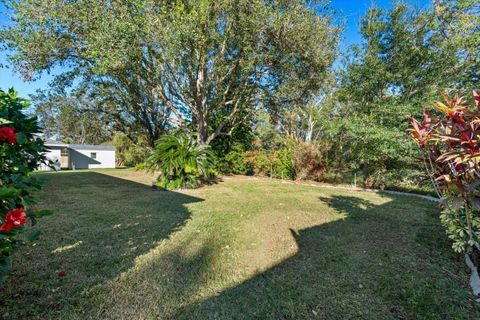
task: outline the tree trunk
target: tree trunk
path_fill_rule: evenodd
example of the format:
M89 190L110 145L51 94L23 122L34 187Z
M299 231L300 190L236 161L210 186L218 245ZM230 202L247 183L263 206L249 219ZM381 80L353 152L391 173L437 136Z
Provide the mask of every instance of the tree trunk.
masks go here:
M475 247L470 247L465 254L465 261L467 265L471 270L470 281L470 285L475 296L476 295L480 295L480 278L477 267L475 259ZM465 214L468 228L469 238L471 239L475 239L474 234L472 223L472 215L471 217L472 210L468 202L468 193L464 193L463 196L465 200Z
M201 144L208 144L207 139L208 141L208 125L204 115L200 113L199 118L197 124L197 135L198 133L197 141Z
M309 114L308 123L308 125L305 137L305 142L311 142L313 134L314 122L312 118L311 114Z
M480 277L478 271L478 269L474 262L474 254L471 255L467 253L465 253L465 261L471 272L470 277L470 285L474 295L478 296L479 294L480 296Z
M198 68L197 75L195 98L196 107L198 114L198 121L197 125L198 135L197 139L199 143L203 144L207 144L208 136L208 128L207 117L208 117L206 105L205 80L206 82L206 63L202 54L199 59L199 64Z

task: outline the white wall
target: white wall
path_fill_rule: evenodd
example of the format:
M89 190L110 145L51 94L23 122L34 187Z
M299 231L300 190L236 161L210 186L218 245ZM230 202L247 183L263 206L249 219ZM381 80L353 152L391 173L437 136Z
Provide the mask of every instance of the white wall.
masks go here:
M50 160L55 161L60 161L61 152L61 148L50 148L48 152L45 153L46 157ZM38 168L38 170L45 171L51 171L54 170L50 167L43 164L41 164Z
M106 150L84 149L69 149L69 169L83 169L106 168L115 168L115 150ZM91 153L96 153L96 159L91 159Z

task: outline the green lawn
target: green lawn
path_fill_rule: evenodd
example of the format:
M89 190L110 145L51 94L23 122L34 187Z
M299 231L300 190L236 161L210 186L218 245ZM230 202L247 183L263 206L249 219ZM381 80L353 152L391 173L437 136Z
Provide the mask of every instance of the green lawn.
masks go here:
M169 319L423 319L479 319L480 314L469 293L466 274L459 258L452 254L443 231L438 222L438 211L433 203L417 198L327 189L281 183L265 179L226 177L223 182L195 190L175 192L156 191L151 188L152 177L128 169L38 174L50 181L39 197L41 206L55 210L55 215L44 218L37 224L45 232L36 245L22 248L14 258L14 274L0 291L0 315L6 319ZM57 276L60 270L65 270L65 277Z

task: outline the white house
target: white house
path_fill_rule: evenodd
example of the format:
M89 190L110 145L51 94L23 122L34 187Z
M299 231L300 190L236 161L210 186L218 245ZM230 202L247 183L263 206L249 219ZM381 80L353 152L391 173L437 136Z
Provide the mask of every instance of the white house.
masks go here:
M48 149L47 158L56 163L55 167L58 169L72 169L70 170L81 169L108 168L115 168L115 147L112 146L77 144L66 144L50 139L45 139L45 145ZM50 170L52 169L46 166L41 166L39 170Z

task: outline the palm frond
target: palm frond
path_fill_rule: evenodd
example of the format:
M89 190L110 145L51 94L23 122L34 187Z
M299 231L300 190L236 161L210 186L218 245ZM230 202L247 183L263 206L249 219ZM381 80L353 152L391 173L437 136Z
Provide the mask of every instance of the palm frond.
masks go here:
M210 178L213 166L213 154L208 145L201 145L193 138L184 134L178 136L166 135L161 137L156 143L151 155L147 160L146 165L147 170L151 172L158 172L157 184L161 187L166 189L189 188L196 187L201 184L203 180Z

